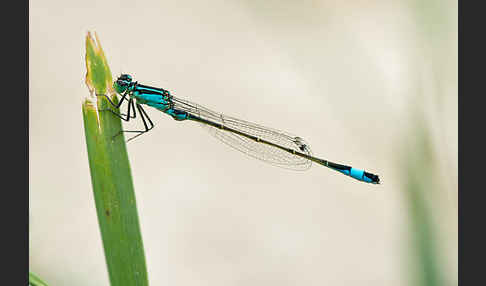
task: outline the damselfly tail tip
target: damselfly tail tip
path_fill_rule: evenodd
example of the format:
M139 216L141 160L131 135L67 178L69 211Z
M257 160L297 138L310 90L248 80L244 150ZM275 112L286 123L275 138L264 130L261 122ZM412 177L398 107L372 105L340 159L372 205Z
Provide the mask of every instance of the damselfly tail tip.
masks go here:
M364 175L371 181L370 183L376 184L380 184L380 180L379 176L371 173L365 172L364 171Z

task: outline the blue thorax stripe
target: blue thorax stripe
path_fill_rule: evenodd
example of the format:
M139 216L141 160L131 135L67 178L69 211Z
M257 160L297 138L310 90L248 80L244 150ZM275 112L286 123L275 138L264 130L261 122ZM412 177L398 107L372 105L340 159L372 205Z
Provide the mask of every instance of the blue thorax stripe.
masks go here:
M137 84L135 88L135 90L145 94L153 94L164 95L166 91L166 90L159 88Z

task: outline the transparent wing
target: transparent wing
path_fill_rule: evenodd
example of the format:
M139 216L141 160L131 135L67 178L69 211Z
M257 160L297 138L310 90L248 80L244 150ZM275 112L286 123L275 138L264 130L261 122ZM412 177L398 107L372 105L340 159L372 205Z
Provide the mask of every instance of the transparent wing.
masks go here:
M242 132L268 141L283 147L294 149L296 151L313 156L311 150L308 144L301 138L286 132L266 127L215 112L202 106L183 99L172 97L173 105L173 109L184 111L190 114ZM211 134L219 140L235 149L255 158L283 168L295 170L307 170L311 165L311 161L267 144L260 143L253 140L229 131L223 129L219 129L209 125L200 123Z

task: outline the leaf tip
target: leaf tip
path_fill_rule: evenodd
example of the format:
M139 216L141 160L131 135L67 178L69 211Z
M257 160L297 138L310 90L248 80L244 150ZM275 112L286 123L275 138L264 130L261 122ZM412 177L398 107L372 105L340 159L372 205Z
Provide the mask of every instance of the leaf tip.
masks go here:
M105 94L107 90L112 94L112 77L110 69L108 65L106 57L102 48L100 40L96 32L94 32L94 37L89 30L86 35L86 49L85 60L87 72L86 71L85 82L91 94L95 92L99 94Z

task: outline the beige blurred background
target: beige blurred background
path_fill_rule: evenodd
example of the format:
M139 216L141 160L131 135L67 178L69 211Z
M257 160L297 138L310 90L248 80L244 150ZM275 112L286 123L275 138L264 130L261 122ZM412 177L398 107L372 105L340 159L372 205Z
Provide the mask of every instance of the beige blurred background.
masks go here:
M277 168L245 156L221 143L195 124L175 121L154 109L147 109L157 128L128 144L150 283L159 285L457 285L457 1L123 1L30 1L30 223L29 268L52 285L109 285L92 192L81 111L81 100L89 94L85 84L84 41L88 30L97 32L114 76L129 72L140 82L169 89L174 94L230 115L297 134L310 142L314 155L378 173L384 182L379 186L361 183L317 165L302 173Z

